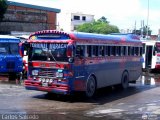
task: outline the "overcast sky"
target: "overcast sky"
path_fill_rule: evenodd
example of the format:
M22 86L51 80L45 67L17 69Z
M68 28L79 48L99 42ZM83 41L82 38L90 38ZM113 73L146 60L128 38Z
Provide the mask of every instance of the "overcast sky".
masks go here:
M149 15L148 24L151 30L153 31L152 34L158 34L158 29L160 29L160 0L11 0L9 1L15 1L23 3L27 3L37 5L51 7L61 9L62 12L81 12L85 14L91 14L95 15L95 19L97 19L101 17L101 16L105 16L110 23L111 24L118 26L119 29L128 29L126 28L133 29L135 26L135 20L136 22L136 27L138 30L141 26L141 21L144 20L144 24L147 25L148 5L148 1L149 1Z

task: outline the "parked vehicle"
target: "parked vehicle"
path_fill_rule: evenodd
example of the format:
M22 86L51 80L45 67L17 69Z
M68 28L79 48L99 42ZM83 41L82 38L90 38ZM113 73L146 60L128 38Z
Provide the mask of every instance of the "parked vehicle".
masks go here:
M26 44L28 51L28 78L25 82L25 88L29 90L36 90L56 93L59 94L71 94L78 91L83 91L87 97L91 97L95 94L96 89L108 86L115 85L119 84L123 89L127 88L130 82L135 82L141 74L142 65L141 63L142 47L142 43L135 35L131 34L111 34L107 35L87 33L75 32L68 33L52 30L45 30L36 32L30 35L29 39Z
M143 55L142 55L144 59L143 65L143 69L158 70L160 69L160 41L150 40L142 40L143 46Z
M0 75L3 76L9 76L9 80L11 80L20 79L22 74L23 67L22 58L20 55L19 51L19 47L20 39L17 38L12 36L4 35L0 35Z

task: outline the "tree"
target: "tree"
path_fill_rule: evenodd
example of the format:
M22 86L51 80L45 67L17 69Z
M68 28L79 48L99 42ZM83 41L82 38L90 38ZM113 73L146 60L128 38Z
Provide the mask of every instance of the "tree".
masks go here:
M99 20L98 18L98 21L106 23L109 23L109 21L107 21L107 17L106 19L103 15Z
M76 30L80 32L96 33L103 34L115 33L119 32L119 30L117 26L111 25L109 23L105 17L104 16L102 17L96 21L95 21L91 23L84 23L83 25L79 25Z
M6 0L0 0L0 21L2 21L4 17L4 15L6 11L8 6L6 2Z

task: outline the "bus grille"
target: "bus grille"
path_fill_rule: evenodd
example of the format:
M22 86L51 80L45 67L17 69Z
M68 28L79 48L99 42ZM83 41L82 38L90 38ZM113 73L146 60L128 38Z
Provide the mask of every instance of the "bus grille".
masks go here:
M39 76L44 77L53 77L51 78L56 77L56 75L55 71L48 69L41 69L39 72Z
M11 61L7 62L6 68L10 70L14 69L15 67L15 62L14 61Z

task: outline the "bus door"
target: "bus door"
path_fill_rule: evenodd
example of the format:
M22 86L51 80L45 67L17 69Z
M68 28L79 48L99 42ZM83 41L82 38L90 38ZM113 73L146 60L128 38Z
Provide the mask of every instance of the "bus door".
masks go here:
M85 55L85 46L83 45L77 45L75 51L76 49L75 53L74 66L75 81L74 82L75 90L84 90L85 85L86 73L85 66L86 68L85 64L85 60L84 55L85 57L84 53Z
M152 52L153 54L153 46L149 45L147 46L146 44L146 49L145 62L145 68L151 68L152 59L153 55Z

